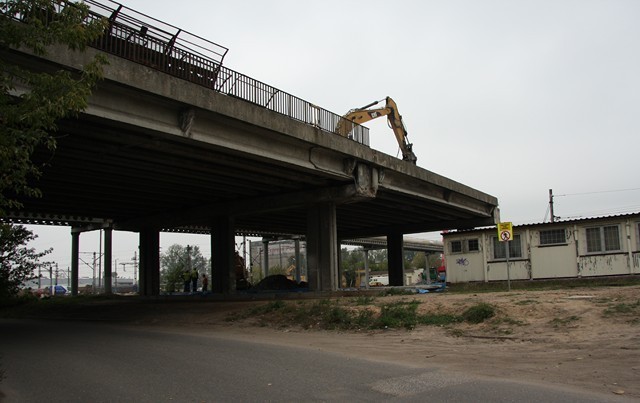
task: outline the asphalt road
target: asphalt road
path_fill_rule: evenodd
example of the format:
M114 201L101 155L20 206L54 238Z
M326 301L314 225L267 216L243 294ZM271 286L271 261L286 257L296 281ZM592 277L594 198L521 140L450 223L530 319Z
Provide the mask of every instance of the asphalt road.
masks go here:
M420 368L369 361L361 358L332 354L316 350L268 345L258 342L239 342L214 333L130 327L103 323L14 320L0 320L0 369L4 371L5 379L0 382L0 401L5 402L170 402L343 402L372 401L433 402L582 402L629 401L619 396L586 394L578 391L551 386L473 377L436 368Z

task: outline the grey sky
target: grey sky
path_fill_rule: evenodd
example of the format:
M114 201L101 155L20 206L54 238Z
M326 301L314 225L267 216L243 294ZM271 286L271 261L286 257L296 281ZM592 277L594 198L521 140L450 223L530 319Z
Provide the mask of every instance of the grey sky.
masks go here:
M390 95L397 102L420 166L499 198L502 220L518 224L544 221L550 188L554 188L556 215L563 217L591 216L640 211L640 182L635 176L640 137L640 0L518 1L332 1L312 2L290 1L238 1L232 2L121 0L126 6L229 48L224 65L339 114ZM391 130L383 120L371 123L371 148L396 156L399 150ZM58 251L66 257L70 253L64 246Z

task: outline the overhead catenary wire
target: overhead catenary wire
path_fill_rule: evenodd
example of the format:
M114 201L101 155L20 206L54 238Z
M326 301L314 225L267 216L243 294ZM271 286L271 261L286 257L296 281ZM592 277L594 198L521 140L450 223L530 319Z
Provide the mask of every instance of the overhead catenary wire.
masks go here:
M600 191L595 191L578 193L562 194L554 194L554 197L577 196L586 195L598 194L609 193L621 192L632 191L639 191L640 189L640 188L631 188L629 189L608 190Z

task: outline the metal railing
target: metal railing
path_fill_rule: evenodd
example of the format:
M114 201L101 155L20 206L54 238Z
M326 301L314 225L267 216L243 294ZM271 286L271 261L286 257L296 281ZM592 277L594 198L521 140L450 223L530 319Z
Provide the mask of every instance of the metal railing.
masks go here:
M243 100L316 127L324 131L338 134L336 128L343 117L334 113L259 81L223 66L222 62L228 49L209 41L130 9L118 3L109 1L115 6L111 7L93 0L84 0L92 8L90 18L109 18L109 30L91 46L106 52L147 66L174 76L206 87L223 94ZM368 146L369 142L369 128L355 124L353 130L348 134L348 138Z

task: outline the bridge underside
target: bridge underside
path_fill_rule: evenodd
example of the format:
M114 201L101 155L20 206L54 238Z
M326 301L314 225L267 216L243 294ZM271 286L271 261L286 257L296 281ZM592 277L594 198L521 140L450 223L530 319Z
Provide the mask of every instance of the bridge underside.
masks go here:
M56 153L38 152L36 160L45 164L44 175L37 184L45 197L23 200L24 209L9 214L15 220L61 222L73 226L76 233L97 228L118 229L140 232L142 293L153 295L159 293L157 233L161 231L201 231L212 233L214 291L233 292L233 234L284 234L306 236L311 288L319 290L335 289L339 239L372 236L390 236L390 247L398 247L398 236L404 234L493 224L497 200L493 197L309 124L292 120L268 109L209 90L119 58L111 58L104 77L91 100L89 108L80 117L59 122ZM48 61L18 52L2 55L16 62L46 70L79 65L93 55L89 53L54 52ZM402 269L402 253L390 253L390 278Z

